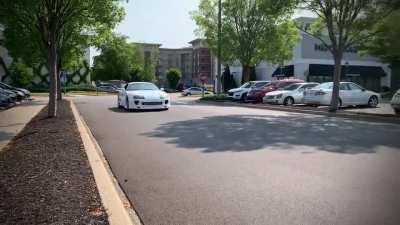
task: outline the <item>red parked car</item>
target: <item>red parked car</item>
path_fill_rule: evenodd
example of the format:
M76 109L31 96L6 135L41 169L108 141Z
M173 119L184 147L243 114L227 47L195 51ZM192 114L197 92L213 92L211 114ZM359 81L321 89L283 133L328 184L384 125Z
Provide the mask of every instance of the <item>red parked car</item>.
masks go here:
M300 83L304 82L303 80L295 79L283 79L285 80L281 80L273 81L268 85L262 88L254 88L250 90L247 96L246 100L250 102L252 102L259 103L263 101L263 97L264 97L266 93L274 91L285 88L285 87L295 83Z

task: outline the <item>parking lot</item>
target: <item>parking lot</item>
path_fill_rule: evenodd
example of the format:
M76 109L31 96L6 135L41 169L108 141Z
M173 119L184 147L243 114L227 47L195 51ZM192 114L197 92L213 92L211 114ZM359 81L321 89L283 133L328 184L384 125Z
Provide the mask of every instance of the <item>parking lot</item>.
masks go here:
M167 111L129 112L117 108L117 96L79 97L74 99L80 112L99 143L119 182L145 224L294 224L311 224L354 225L398 224L400 220L398 212L400 180L398 175L400 158L398 136L400 132L399 125L350 120L313 115L238 107L197 104L194 97L185 98L173 93L171 110Z

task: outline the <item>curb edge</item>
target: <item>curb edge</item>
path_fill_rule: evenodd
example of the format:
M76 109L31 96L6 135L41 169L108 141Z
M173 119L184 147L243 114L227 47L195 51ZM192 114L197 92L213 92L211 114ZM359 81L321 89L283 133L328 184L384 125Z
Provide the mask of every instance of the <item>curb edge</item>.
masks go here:
M121 188L108 163L100 147L86 123L79 113L73 100L70 100L71 106L75 119L88 159L91 168L95 179L97 188L99 192L103 205L107 212L110 225L142 225L142 223L134 208Z

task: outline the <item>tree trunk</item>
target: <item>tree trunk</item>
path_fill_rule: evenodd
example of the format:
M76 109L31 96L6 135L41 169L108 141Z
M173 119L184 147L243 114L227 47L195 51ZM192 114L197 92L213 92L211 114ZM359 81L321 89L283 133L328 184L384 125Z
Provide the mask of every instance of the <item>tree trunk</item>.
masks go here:
M58 76L57 71L57 54L54 33L51 33L52 37L50 41L49 56L48 64L49 68L50 83L49 94L48 115L51 119L51 117L56 117L57 115L57 79Z
M251 66L247 65L243 65L242 76L242 84L246 83L247 82L250 80L251 68L252 70Z
M339 53L334 56L334 67L333 84L332 97L331 101L331 105L329 109L330 112L335 112L338 110L339 102L339 89L341 77L341 66L342 54Z
M57 70L57 100L62 100L62 95L61 78L61 61L62 60L58 59Z
M0 81L4 81L4 80L8 75L9 77L9 71L2 57L0 55L0 66L4 67L3 68L5 73L4 76L1 77Z

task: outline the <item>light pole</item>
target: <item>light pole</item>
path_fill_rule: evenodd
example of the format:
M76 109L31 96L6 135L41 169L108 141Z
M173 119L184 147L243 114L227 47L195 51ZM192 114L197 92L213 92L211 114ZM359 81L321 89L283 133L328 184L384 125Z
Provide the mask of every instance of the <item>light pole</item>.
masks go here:
M218 5L218 41L217 60L217 95L220 95L221 93L221 44L222 26L222 0L219 0Z

